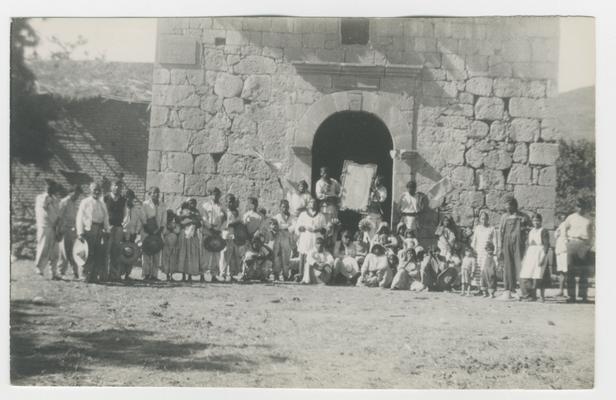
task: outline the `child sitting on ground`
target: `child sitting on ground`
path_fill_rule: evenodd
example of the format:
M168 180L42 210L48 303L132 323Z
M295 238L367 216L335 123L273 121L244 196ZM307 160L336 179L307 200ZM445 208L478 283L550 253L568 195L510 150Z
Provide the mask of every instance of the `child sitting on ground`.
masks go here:
M390 288L393 277L385 247L378 243L373 245L370 254L367 255L363 263L361 271L361 275L356 285L358 286Z
M266 282L272 270L272 252L268 247L263 244L263 239L261 235L257 234L252 239L250 245L243 258L242 267L242 271L237 278L238 281L259 280L263 282Z
M497 287L497 281L496 270L498 261L494 253L495 247L491 241L486 244L486 254L482 264L481 277L481 290L485 298L489 297L494 298Z
M461 277L461 295L466 296L471 296L471 292L472 284L471 286L472 278L473 274L477 267L477 263L472 250L469 246L464 251L464 258L462 259L461 270L460 279Z
M334 259L332 255L325 248L325 239L321 237L316 237L316 249L308 254L303 278L301 282L303 284L310 284L314 283L325 284L329 283L333 273Z

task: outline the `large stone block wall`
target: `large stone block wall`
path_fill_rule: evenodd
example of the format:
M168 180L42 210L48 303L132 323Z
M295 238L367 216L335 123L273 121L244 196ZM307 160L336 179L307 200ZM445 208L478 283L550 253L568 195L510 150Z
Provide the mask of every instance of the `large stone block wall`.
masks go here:
M556 75L558 55L558 20L554 18L420 18L371 19L369 45L341 45L339 18L236 17L232 18L167 18L158 20L158 63L155 64L147 184L160 186L170 204L189 196L200 198L214 185L243 199L254 194L272 211L282 193L266 166L252 152L252 147L283 166L283 173L294 179L310 179L310 137L302 130L319 128L301 121L311 115L349 109L380 110L391 133L400 136L401 150L417 150L413 157L394 160L394 198L398 197L409 178L415 177L423 190L445 175L452 178L456 188L446 201L459 224L470 227L480 208L486 208L494 214L500 213L503 196L514 193L525 211L542 211L548 227L553 227L558 133L552 125L545 100L556 92ZM339 63L366 66L332 73ZM336 102L333 93L344 93L344 103ZM298 68L306 64L319 64L324 68Z

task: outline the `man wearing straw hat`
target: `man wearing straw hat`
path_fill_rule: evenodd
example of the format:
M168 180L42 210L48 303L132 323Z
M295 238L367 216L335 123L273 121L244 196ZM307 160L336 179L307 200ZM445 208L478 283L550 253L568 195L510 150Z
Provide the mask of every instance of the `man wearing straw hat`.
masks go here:
M105 274L105 248L102 242L103 234L110 231L108 212L105 204L100 198L102 192L100 183L90 183L90 196L82 200L80 203L76 219L76 230L78 238L87 242L89 251L87 261L84 267L87 282L95 282L101 279Z
M62 240L60 244L60 258L58 266L61 275L65 275L69 264L71 265L75 279L79 279L79 269L78 265L73 258L71 253L73 248L73 244L77 238L76 227L76 219L79 206L79 198L82 193L81 186L76 184L71 189L70 193L60 201L59 210L59 228L62 235Z

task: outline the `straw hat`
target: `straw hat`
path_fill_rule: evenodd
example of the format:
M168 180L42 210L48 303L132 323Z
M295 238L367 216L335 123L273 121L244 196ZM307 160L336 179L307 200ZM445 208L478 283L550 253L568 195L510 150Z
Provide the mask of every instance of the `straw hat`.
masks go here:
M129 242L123 242L118 246L120 247L119 256L119 260L121 263L130 265L136 262L140 255L140 249L135 243Z
M76 239L73 245L72 252L73 259L79 267L83 267L87 261L89 253L89 248L88 243L84 240Z
M145 254L150 255L154 255L162 250L164 244L162 238L158 235L149 235L142 241L142 250Z
M226 246L226 241L219 235L213 235L206 237L204 240L204 245L205 249L211 252L219 252L223 250Z

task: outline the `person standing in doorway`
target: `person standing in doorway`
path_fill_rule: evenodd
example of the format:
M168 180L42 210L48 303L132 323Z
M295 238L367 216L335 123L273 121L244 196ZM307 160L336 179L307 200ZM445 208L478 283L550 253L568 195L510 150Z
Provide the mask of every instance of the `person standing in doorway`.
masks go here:
M315 189L316 198L321 202L321 211L325 218L327 223L331 223L333 220L338 218L338 211L341 192L341 186L339 182L330 176L330 172L328 167L320 167L320 179L316 182Z
M120 245L124 237L124 233L122 224L125 215L126 199L122 194L123 182L119 180L112 183L110 193L104 196L104 201L109 214L110 234L108 245L108 278L112 281L119 281L122 271L119 261L120 249Z
M567 302L572 303L577 302L576 287L576 277L579 277L579 295L583 302L587 302L588 276L589 263L588 258L594 236L594 228L592 222L588 216L589 206L585 200L579 199L576 206L575 212L567 217L564 222L564 229L567 240L568 270L567 277L567 287L568 297Z
M57 197L59 194L59 185L54 181L48 179L45 192L37 196L35 200L35 211L37 234L37 245L35 265L37 269L37 273L43 276L48 263L51 267L52 280L60 280L57 270L58 250L59 249L56 230L59 216L59 207Z
M74 185L70 193L60 201L59 210L59 222L62 239L60 245L60 257L58 267L61 275L65 275L69 264L71 265L73 272L74 279L79 279L79 268L72 256L72 250L74 242L77 238L76 229L76 219L79 206L79 198L82 193L81 185Z
M104 275L105 261L105 249L102 243L103 235L110 230L108 212L104 202L100 199L102 192L100 183L90 183L90 196L81 201L79 207L76 218L76 232L79 239L87 242L89 251L87 260L84 266L84 275L86 275L86 281L91 283L99 281Z
M504 264L504 292L500 300L511 300L516 291L526 240L526 235L530 228L530 221L527 215L521 213L518 209L518 201L513 197L506 198L506 212L501 218L499 232L499 252Z
M160 200L160 189L157 187L151 187L148 193L148 198L142 205L144 221L142 239L143 240L151 235L162 235L166 225L166 217L167 213L164 205ZM144 252L142 258L142 273L145 280L158 281L158 272L162 265L161 250L154 254L147 254Z
M399 204L401 220L401 223L405 225L407 231L415 231L416 235L419 234L418 230L420 226L419 221L422 215L427 208L428 201L426 195L417 191L417 185L415 181L412 180L407 183L407 192L402 194Z

